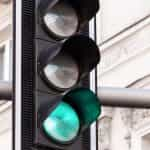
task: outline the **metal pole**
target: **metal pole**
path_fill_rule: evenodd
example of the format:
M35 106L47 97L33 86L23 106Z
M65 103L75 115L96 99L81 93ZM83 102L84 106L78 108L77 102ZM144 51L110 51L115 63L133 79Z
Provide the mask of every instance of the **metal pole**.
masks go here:
M143 108L150 108L150 90L140 89L127 88L123 88L105 87L99 87L98 90L98 96L100 100L102 105L106 106L117 107L126 107ZM11 82L6 82L0 81L0 100L12 100L12 86Z
M150 108L150 90L141 89L125 88L116 88L104 87L100 87L98 90L98 96L102 104L102 105L107 106L127 107L145 108Z
M12 100L12 86L11 82L8 82L0 81L0 100L8 100L6 101L11 100Z

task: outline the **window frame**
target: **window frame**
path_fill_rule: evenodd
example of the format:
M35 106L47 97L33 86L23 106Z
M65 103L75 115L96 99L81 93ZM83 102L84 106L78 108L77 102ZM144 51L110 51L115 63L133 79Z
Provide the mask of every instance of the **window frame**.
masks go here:
M9 69L13 67L9 64L12 64L11 61L13 59L9 58L13 56L10 55L12 49L11 44L11 40L9 39L7 40L6 40L0 43L0 48L3 48L4 46L3 58L4 56L4 64L3 68L4 68L3 76L3 80L5 81L9 81L11 79L11 75L10 71L12 71Z

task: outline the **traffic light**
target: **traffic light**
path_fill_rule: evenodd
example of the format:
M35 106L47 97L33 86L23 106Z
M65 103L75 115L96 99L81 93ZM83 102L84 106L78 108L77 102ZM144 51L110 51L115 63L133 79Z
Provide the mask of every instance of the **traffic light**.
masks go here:
M100 58L98 49L95 43L89 37L82 35L75 35L64 40L66 41L53 43L48 41L38 40L36 49L37 55L36 63L37 67L36 90L36 100L35 98L36 107L35 111L37 118L35 129L36 136L35 137L35 144L48 147L60 148L64 147L64 148L74 142L76 138L96 120L100 113L100 104L97 98L93 92L86 88L83 88L81 82L85 76L89 74L92 69L96 66Z
M22 92L22 124L23 150L31 148L38 150L49 149L68 149L73 150L77 148L80 150L82 146L81 137L90 127L91 124L97 119L101 112L101 105L97 97L89 88L89 76L91 71L96 67L100 60L100 54L99 49L95 42L88 37L88 22L95 15L99 8L98 0L36 0L27 2L24 0L23 2L22 29L23 27L22 46Z

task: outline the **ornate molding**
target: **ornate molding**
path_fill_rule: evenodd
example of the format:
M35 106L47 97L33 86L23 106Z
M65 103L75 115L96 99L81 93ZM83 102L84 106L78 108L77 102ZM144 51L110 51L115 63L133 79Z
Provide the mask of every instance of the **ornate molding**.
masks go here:
M127 108L123 108L120 110L121 118L124 124L127 128L129 131L132 127L132 121L133 115L132 117L133 111L133 109Z
M110 142L111 138L110 140L111 134L111 124L112 118L106 117L103 118L99 120L99 122L98 126L99 124L98 129L99 129L98 132L98 139L99 137L98 142L99 140L98 144L99 142L99 149L104 150L110 150L110 144L111 140Z
M120 64L125 62L129 60L142 53L146 50L148 51L150 47L150 40L149 36L150 32L150 26L146 26L139 31L120 41L116 43L112 46L102 51L102 59L100 65L101 74L106 72Z
M143 120L146 120L144 119L149 120L150 120L150 110L149 109L145 109L141 110L135 109L133 112L133 126L135 126L141 122L143 122Z

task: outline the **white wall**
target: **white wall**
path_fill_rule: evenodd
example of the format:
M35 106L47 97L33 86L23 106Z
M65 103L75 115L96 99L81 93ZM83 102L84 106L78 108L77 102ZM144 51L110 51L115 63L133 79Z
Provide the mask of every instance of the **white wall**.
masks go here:
M114 116L111 123L111 129L112 127L111 134L111 139L110 146L110 150L128 150L129 148L125 138L128 133L128 131L122 120L122 119L120 114L121 110L122 109L116 108L113 113L113 117Z
M106 86L125 87L138 79L150 74L149 66L150 62L150 37L149 39L150 31L150 20L149 23L145 25L140 29L134 32L122 39L117 42L116 42L111 45L106 47L104 43L104 45L100 47L101 51L101 55L102 55L100 64L98 68L99 68L98 77L99 78L98 83L99 86Z
M12 142L11 135L12 137L11 133L11 129L8 130L3 134L0 135L0 148L4 150L12 150Z
M125 28L130 25L142 18L150 13L150 1L148 0L100 0L101 5L101 9L100 10L97 18L98 22L97 28L98 30L98 43L102 43L101 42L106 40L112 36Z
M101 61L98 67L98 86L124 87L128 86L137 80L149 74L150 74L150 17L146 20L123 33L108 41L108 39L119 32L125 28L129 26L146 16L150 13L150 0L101 0L101 9L97 17L97 27L98 45L100 46L101 54ZM146 124L147 120L149 121L143 110L136 110L139 115L133 115L134 119L128 113L131 109L111 108L107 108L112 114L109 125L109 129L105 130L101 138L99 136L99 150L105 150L105 140L110 142L107 145L106 150L147 150L147 142L142 149L141 137L149 133L149 124ZM136 120L136 117L142 120L138 122L140 127L141 128L131 129L130 123L131 119ZM106 124L102 124L100 119L99 124L100 128L105 129ZM104 116L108 117L107 112L103 112L102 121ZM110 141L108 139L107 135L110 135ZM145 115L145 122L142 115ZM107 110L104 107L103 110ZM108 133L110 129L110 134ZM100 126L104 126L103 128Z
M12 112L11 103L9 103L11 102L7 103L4 105L2 106L1 104L0 111L0 149L7 150L12 150Z
M0 31L4 29L8 24L12 24L12 4L6 5L4 5L0 4Z

